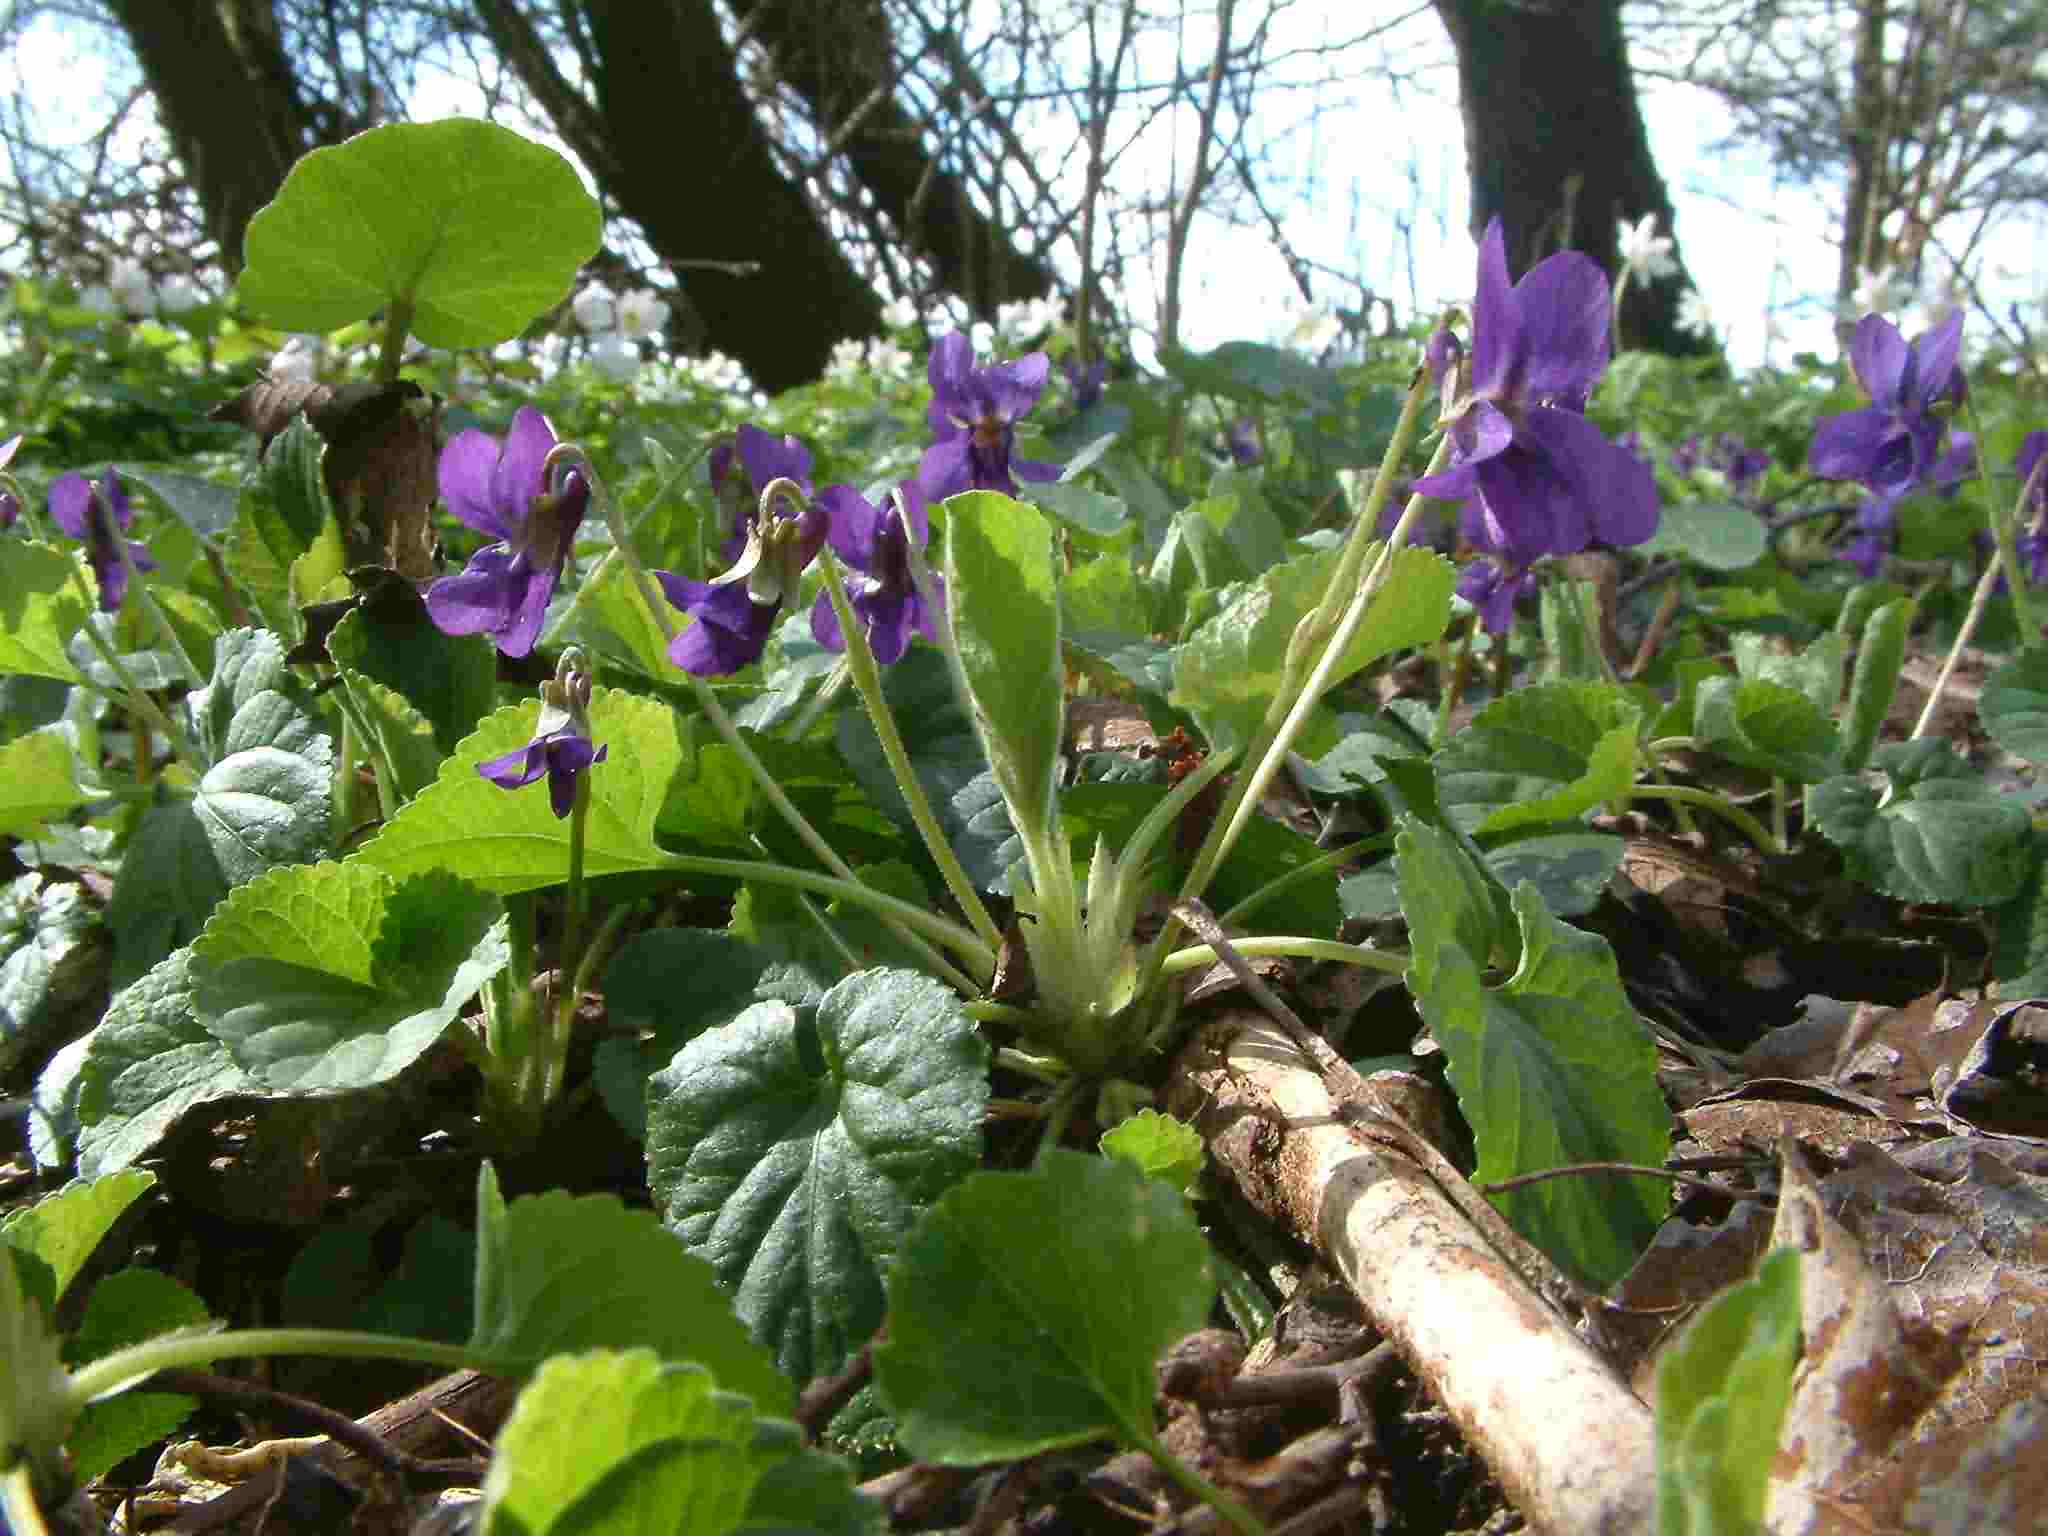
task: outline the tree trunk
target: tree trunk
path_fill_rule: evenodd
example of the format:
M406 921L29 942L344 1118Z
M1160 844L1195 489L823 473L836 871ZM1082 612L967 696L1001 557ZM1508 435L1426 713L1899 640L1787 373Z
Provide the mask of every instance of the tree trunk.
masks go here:
M708 261L757 264L751 276L686 265L683 281L711 345L742 361L763 389L778 391L819 376L836 341L880 331L880 303L805 196L783 173L738 76L737 62L708 0L589 0L584 10L597 63L593 85L617 177L604 189L666 259L681 263Z
M110 7L128 37L179 158L199 198L208 231L219 247L219 260L232 276L241 268L243 236L250 217L274 197L290 167L311 142L313 126L283 46L271 0L110 0Z
M1019 251L1005 230L975 207L962 179L937 165L923 142L923 128L897 98L889 19L876 0L732 0L735 17L771 53L778 78L803 98L820 125L911 252L929 261L938 287L962 297L975 312L991 318L1000 303L1043 296L1051 290L1055 276L1044 262Z
M1676 234L1668 191L1654 164L1627 56L1618 0L1570 0L1541 8L1492 0L1433 0L1456 51L1471 184L1472 227L1476 236L1497 215L1503 223L1510 270L1518 275L1543 256L1564 248L1578 249L1613 273L1619 262L1618 221L1655 213L1661 229ZM1674 355L1697 355L1715 351L1714 344L1678 329L1677 301L1687 282L1681 274L1652 284L1631 282L1623 303L1622 328L1630 342Z

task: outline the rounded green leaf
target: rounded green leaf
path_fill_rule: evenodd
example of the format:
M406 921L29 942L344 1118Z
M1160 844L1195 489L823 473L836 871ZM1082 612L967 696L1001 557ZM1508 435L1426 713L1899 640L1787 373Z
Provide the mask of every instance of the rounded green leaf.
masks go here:
M67 643L85 621L89 602L75 574L73 557L46 545L22 540L0 541L0 672L29 674L69 683L80 681L80 674L65 652Z
M1640 554L1673 553L1714 571L1732 571L1749 567L1764 555L1767 547L1767 527L1754 509L1737 503L1683 502L1663 506L1657 531L1649 541L1637 547Z
M1134 1443L1151 1439L1155 1363L1170 1345L1203 1325L1216 1293L1205 1241L1182 1194L1125 1163L1055 1149L1028 1172L977 1173L946 1195L912 1235L890 1279L890 1337L873 1352L877 1379L899 1419L901 1442L922 1459L953 1466L1003 1460L1113 1435Z
M814 1023L782 1001L760 1002L691 1041L651 1081L648 1103L649 1183L666 1223L713 1266L741 1318L773 1349L784 1370L800 1381L837 1368L872 1334L884 1315L882 1274L920 1214L979 1160L989 1049L953 993L928 977L887 969L858 972L819 999Z
M265 322L290 330L327 332L393 304L411 304L410 332L427 345L450 348L483 347L508 339L564 295L579 265L598 248L601 211L561 154L487 121L457 118L429 123L400 123L374 128L338 146L312 151L294 166L275 200L250 220L239 296Z

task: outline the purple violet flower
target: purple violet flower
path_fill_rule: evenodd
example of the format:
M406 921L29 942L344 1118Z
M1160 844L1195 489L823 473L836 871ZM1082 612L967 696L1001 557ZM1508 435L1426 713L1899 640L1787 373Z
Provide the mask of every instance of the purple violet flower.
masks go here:
M478 429L461 432L444 447L437 470L441 495L460 522L496 540L473 554L463 572L433 582L424 603L435 626L448 635L488 634L502 654L516 659L530 654L589 502L588 480L573 468L559 475L552 491L543 485L543 465L558 439L541 411L525 405L517 411L503 443Z
M806 499L814 495L811 454L793 434L777 437L748 423L741 425L732 439L720 441L711 451L709 467L715 500L731 519L732 531L721 548L721 557L728 566L740 558L757 512L759 494L777 478L786 478L799 485Z
M835 552L861 575L848 583L850 605L861 621L872 652L878 664L892 665L906 653L913 632L937 642L937 614L926 605L914 581L908 558L908 548L924 548L930 531L923 491L914 479L901 483L902 517L893 506L876 507L848 485L828 486L818 497L829 518L828 538ZM814 638L829 651L842 652L846 643L828 593L820 593L814 604L810 621ZM934 573L935 594L943 606L943 585Z
M2037 586L2048 582L2048 429L2029 433L2023 440L2015 460L2015 471L2021 487L2019 513L2026 520L2018 536L2018 552L2027 565L2029 582Z
M1824 479L1860 481L1876 496L1893 501L1922 483L1935 464L1945 423L1935 407L1960 403L1965 393L1964 375L1957 365L1962 321L1959 311L1907 344L1892 323L1880 315L1867 315L1857 326L1850 347L1855 374L1872 399L1872 406L1834 416L1818 424L1809 452L1809 469Z
M1106 375L1106 360L1098 359L1083 366L1076 358L1070 357L1062 361L1061 368L1071 392L1073 410L1077 413L1087 410L1101 398Z
M740 558L730 569L709 581L697 581L660 570L653 573L673 606L689 614L693 620L670 642L669 657L678 666L698 676L723 676L737 671L758 659L786 600L797 592L803 571L826 541L829 519L822 505L807 502L799 511L787 511L788 495L778 496L772 509L758 509Z
M22 508L20 499L11 477L0 480L0 531L12 528L19 519ZM23 434L17 434L4 444L0 444L0 471L4 471L11 462L23 439Z
M551 810L558 820L567 818L574 806L578 776L608 755L608 746L593 746L587 716L591 687L589 675L580 669L580 657L572 650L565 653L556 678L541 684L542 704L533 737L527 745L476 765L480 776L506 789L528 786L545 773L548 778Z
M49 486L47 507L54 523L64 532L87 543L88 557L98 583L101 611L112 613L120 610L127 591L128 573L116 541L132 524L133 514L128 495L112 465L97 482L75 471L64 474ZM152 571L158 566L142 543L124 540L129 557L138 571Z
M1534 588L1534 573L1527 569L1511 570L1493 558L1483 557L1470 561L1459 575L1457 593L1473 605L1484 628L1491 634L1501 634L1513 624L1515 603Z
M1669 464L1674 473L1689 477L1702 463L1702 441L1698 434L1692 434L1672 449L1669 456Z
M1249 416L1240 416L1231 422L1225 431L1225 445L1234 463L1241 468L1248 468L1263 462L1263 451L1254 419Z
M1741 438L1731 433L1721 433L1716 438L1710 462L1724 474L1732 490L1739 494L1753 482L1760 479L1768 470L1772 461L1768 453L1750 448Z
M966 334L956 331L935 344L927 367L933 397L927 419L936 439L926 451L917 477L934 501L971 489L995 490L1014 496L1017 491L1016 476L1036 483L1058 479L1058 465L1013 458L1015 422L1034 407L1046 384L1051 364L1042 351L1012 361L976 367L973 346Z
M1480 244L1469 388L1445 421L1454 449L1451 468L1415 482L1425 495L1465 502L1462 521L1472 542L1498 559L1503 573L1496 584L1520 587L1520 575L1540 556L1578 552L1596 540L1619 547L1643 542L1656 531L1659 505L1652 471L1625 448L1610 442L1582 413L1608 358L1608 279L1590 259L1578 252L1555 253L1510 285L1500 222L1495 219ZM1498 617L1508 606L1490 595L1483 612Z

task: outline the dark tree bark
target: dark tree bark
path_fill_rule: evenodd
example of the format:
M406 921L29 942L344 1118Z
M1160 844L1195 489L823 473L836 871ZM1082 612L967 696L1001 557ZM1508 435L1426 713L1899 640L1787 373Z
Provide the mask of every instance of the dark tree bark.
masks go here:
M685 288L711 345L741 360L762 388L776 391L815 378L823 371L835 342L880 331L880 303L799 188L786 179L738 77L737 63L710 5L701 0L588 0L583 10L595 58L594 88L616 174L605 189L663 255L673 261L757 263L751 276L694 266L684 269Z
M772 54L779 78L801 95L854 174L912 251L930 262L940 287L963 298L975 312L992 317L999 304L1049 293L1055 276L1043 262L1019 252L1007 233L976 208L959 176L938 167L926 150L921 125L896 98L889 21L878 0L732 0L735 15Z
M1471 184L1473 231L1478 235L1496 215L1503 221L1510 271L1518 276L1541 257L1563 248L1579 249L1612 274L1619 261L1618 222L1656 213L1660 230L1677 236L1668 191L1654 164L1626 51L1618 0L1556 0L1540 7L1501 0L1433 0L1456 51ZM1623 301L1622 328L1627 342L1678 356L1715 352L1715 344L1677 328L1677 301L1687 282L1681 273L1652 284L1631 282Z
M111 10L127 34L179 158L197 194L208 230L230 275L241 268L243 235L250 217L275 195L290 167L313 140L314 124L283 46L271 0L110 0Z

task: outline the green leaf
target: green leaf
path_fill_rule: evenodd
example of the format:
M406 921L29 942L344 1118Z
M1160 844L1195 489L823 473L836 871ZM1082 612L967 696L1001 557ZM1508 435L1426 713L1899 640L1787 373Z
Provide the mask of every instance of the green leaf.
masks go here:
M1700 1312L1659 1358L1655 1383L1658 1536L1732 1536L1760 1530L1801 1346L1801 1262L1797 1248L1780 1248L1765 1258L1752 1279L1729 1289Z
M310 865L272 872L238 889L219 907L192 949L193 1011L251 1076L275 1093L320 1094L362 1089L395 1077L434 1044L478 990L509 958L498 901L442 872L396 881L370 865L354 862Z
M708 1030L725 1025L762 998L763 973L769 969L769 954L731 933L707 929L663 928L640 933L620 948L606 969L601 986L613 1035L599 1044L594 1070L608 1107L630 1133L645 1141L647 1128L646 1083L682 1046Z
M94 1287L78 1327L64 1345L64 1361L73 1368L155 1336L205 1325L210 1320L204 1302L173 1277L153 1270L129 1268L109 1274ZM97 1477L136 1451L174 1432L197 1406L196 1399L180 1394L131 1390L87 1405L65 1443L74 1475L84 1480Z
M1526 881L1534 884L1550 911L1561 917L1583 916L1597 905L1622 859L1627 844L1618 836L1594 833L1563 833L1530 837L1486 849L1483 862L1503 888L1512 889Z
M1701 681L1695 697L1693 733L1704 748L1741 765L1802 783L1815 783L1838 771L1840 750L1838 733L1833 720L1799 689L1759 678L1730 678L1724 676Z
M509 1375L529 1369L548 1356L593 1349L649 1349L663 1361L693 1361L709 1369L721 1387L750 1399L761 1414L784 1414L794 1405L793 1389L744 1330L717 1287L710 1264L688 1253L648 1210L629 1210L613 1195L572 1196L559 1190L504 1203L488 1162L479 1173L476 1317L468 1348Z
M190 948L181 948L119 994L91 1035L78 1085L79 1170L87 1178L125 1168L149 1152L188 1109L222 1098L260 1094L262 1088L236 1064L223 1044L208 1034L191 1011Z
M432 623L417 603L360 607L343 618L328 638L328 654L339 665L395 691L432 723L436 742L444 753L452 752L494 706L497 652L485 635L445 636Z
M1842 776L1814 785L1807 794L1807 816L1826 838L1843 851L1846 871L1854 878L1902 900L1976 907L2002 904L2019 895L2032 863L2032 826L2025 807L2013 797L1999 795L1975 777L1930 777L1904 784L1895 772L1891 794L1885 801L1862 777ZM1879 767L1900 764L1893 747L1876 754Z
M1334 553L1315 552L1267 569L1252 586L1241 590L1182 646L1176 658L1171 703L1194 714L1213 745L1244 745L1256 735L1281 685L1286 660L1297 626L1318 604L1337 560ZM1437 640L1447 622L1456 569L1430 550L1412 548L1399 551L1389 577L1372 602L1357 634L1328 680L1334 686L1383 655Z
M1520 886L1511 898L1521 944L1520 965L1504 984L1490 989L1482 981L1483 963L1457 931L1458 908L1439 897L1443 882L1419 877L1445 857L1443 834L1410 822L1396 840L1404 907L1417 960L1409 969L1409 987L1448 1063L1448 1073L1479 1151L1474 1182L1488 1183L1567 1164L1603 1160L1660 1166L1670 1150L1669 1115L1657 1082L1655 1045L1630 1005L1606 940L1563 924L1546 911L1533 885ZM1549 1180L1495 1198L1512 1225L1564 1268L1600 1289L1619 1279L1654 1235L1669 1205L1662 1183L1641 1177Z
M1343 402L1344 386L1341 377L1295 352L1263 343L1233 340L1203 355L1169 347L1160 353L1161 366L1194 389L1249 403L1296 401L1333 410Z
M2030 648L1986 678L1980 696L1979 711L1984 727L2001 748L2031 762L2048 762L2048 650Z
M105 932L84 886L31 871L0 888L0 1000L0 1073L10 1073L22 1062L54 1048L83 1028L98 1010L106 969Z
M1105 1156L1129 1163L1149 1178L1157 1179L1192 1197L1205 1158L1205 1144L1199 1132L1187 1123L1153 1110L1142 1110L1102 1134L1098 1143Z
M1746 569L1764 556L1768 546L1768 528L1754 509L1737 503L1693 502L1665 503L1661 509L1658 530L1647 543L1634 547L1642 555L1671 554L1716 572Z
M1913 600L1901 598L1876 609L1864 626L1843 721L1842 766L1847 773L1859 773L1867 763L1879 731L1889 711L1904 658L1907 635L1916 610ZM1992 691L1998 674L1987 681L1980 710L1995 738L1997 732L1990 720Z
M396 805L409 801L435 780L444 754L435 741L433 726L401 693L343 666L337 670L357 720L364 726L367 745Z
M326 444L312 424L298 414L275 439L245 480L238 515L247 519L278 569L285 570L312 546L323 528L336 521L322 473Z
M0 1462L11 1466L19 1455L49 1462L61 1446L75 1417L67 1376L60 1362L58 1337L50 1324L48 1308L23 1293L19 1266L0 1253L0 1359L8 1367L0 1372Z
M651 1082L648 1119L649 1183L666 1223L713 1266L741 1316L790 1376L802 1381L837 1368L874 1333L883 1316L882 1274L919 1214L978 1162L987 1093L988 1047L949 989L914 972L882 970L857 973L825 992L811 1019L782 1001L755 1003L727 1025L692 1039Z
M1608 802L1625 797L1634 782L1641 711L1622 689L1599 682L1558 682L1514 691L1490 703L1435 755L1440 802L1454 824L1481 835L1577 819Z
M437 781L411 802L349 861L374 866L396 877L442 868L492 893L506 894L560 884L568 872L568 820L554 817L544 782L509 791L479 776L477 764L525 745L532 738L540 708L537 700L495 711L443 761ZM683 760L675 714L665 705L616 690L597 689L589 711L594 741L609 748L607 759L588 770L590 805L586 828L585 869L587 877L668 868L672 858L655 843L654 828L668 786Z
M1119 531L1129 519L1129 509L1121 499L1066 481L1020 485L1019 499L1042 508L1082 531L1098 537L1109 537Z
M1060 616L1053 580L1051 525L1039 511L993 492L970 492L947 501L945 572L948 610L976 723L992 769L1028 843L1051 830L1055 782L1064 721L1064 668L1060 642Z
M1786 650L1761 633L1741 633L1733 637L1732 648L1739 676L1778 683L1803 693L1823 716L1832 716L1840 702L1847 641L1831 630L1792 650Z
M2030 863L2019 893L1995 912L1996 939L1991 961L1999 998L2007 1000L2048 995L2048 833L2034 831L2029 842Z
M549 635L546 642L557 645L574 640L653 679L663 678L672 666L667 653L668 640L623 561L613 555L606 558L591 579L578 590L558 634Z
M147 465L122 462L115 465L121 476L144 486L193 532L209 539L219 538L232 525L237 511L238 493L235 487L196 475Z
M19 539L0 540L0 673L28 674L76 684L82 677L67 654L67 645L87 618L89 581L82 587L74 573L78 568L73 556L43 544Z
M1183 1195L1126 1164L1054 1148L1027 1172L978 1172L946 1195L914 1231L890 1277L890 1336L873 1351L876 1377L899 1422L900 1441L921 1459L951 1466L1006 1460L1109 1436L1134 1444L1152 1443L1155 1363L1169 1346L1204 1325L1216 1293L1205 1241Z
M855 1489L850 1463L838 1456L808 1449L768 1465L753 1491L747 1510L747 1528L754 1530L801 1531L826 1536L884 1536L890 1525L880 1501Z
M665 1364L649 1351L592 1352L548 1360L522 1390L497 1441L484 1491L479 1530L486 1536L542 1536L556 1531L577 1536L721 1536L739 1526L763 1470L800 1449L792 1426L761 1426L748 1399L720 1390L711 1373L692 1364Z
M50 1271L54 1287L44 1304L52 1306L61 1300L90 1255L129 1206L157 1182L154 1174L136 1169L86 1181L75 1180L57 1192L11 1213L0 1225L0 1241L35 1258Z
M410 305L410 332L426 345L452 349L489 346L509 338L566 294L580 263L597 250L600 210L561 154L481 119L452 118L430 123L395 123L371 129L338 146L313 150L295 162L276 198L249 223L238 296L255 313L282 330L331 331L396 303Z
M1409 986L1418 996L1433 988L1439 948L1454 944L1485 967L1499 951L1510 950L1515 940L1515 926L1505 893L1472 855L1449 831L1432 827L1411 816L1403 816L1395 844L1400 906L1414 932L1419 917L1428 939L1417 933L1413 941Z

